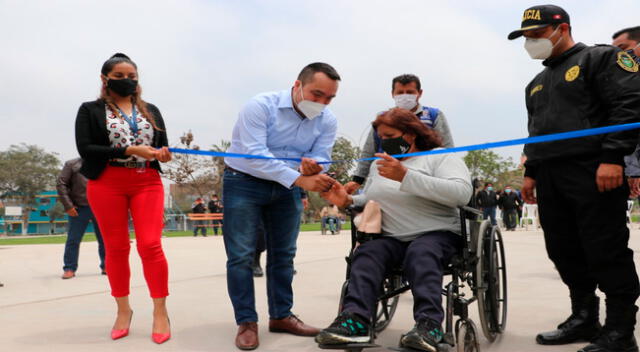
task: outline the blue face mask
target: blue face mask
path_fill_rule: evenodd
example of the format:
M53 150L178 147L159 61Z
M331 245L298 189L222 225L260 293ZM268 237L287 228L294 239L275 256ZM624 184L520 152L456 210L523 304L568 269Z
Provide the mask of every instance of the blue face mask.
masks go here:
M510 189L506 189L505 192L505 193L509 194L507 193L511 193L512 190Z
M487 191L493 191L493 187L487 187Z

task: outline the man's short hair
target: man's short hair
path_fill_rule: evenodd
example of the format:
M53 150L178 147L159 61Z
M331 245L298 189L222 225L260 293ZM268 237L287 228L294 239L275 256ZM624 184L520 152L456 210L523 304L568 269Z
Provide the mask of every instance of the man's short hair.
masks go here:
M392 80L392 92L395 86L395 83L399 83L402 85L406 85L412 82L415 82L417 90L421 90L421 84L420 80L416 75L410 74L403 74L396 77Z
M335 69L331 65L324 63L320 62L316 62L308 65L304 67L298 75L298 79L303 83L308 83L312 80L315 73L320 72L324 73L326 76L335 81L340 81L341 79L339 75Z
M640 26L636 26L634 27L626 28L618 31L613 34L612 39L616 39L619 36L625 33L628 33L628 38L637 42L640 42Z

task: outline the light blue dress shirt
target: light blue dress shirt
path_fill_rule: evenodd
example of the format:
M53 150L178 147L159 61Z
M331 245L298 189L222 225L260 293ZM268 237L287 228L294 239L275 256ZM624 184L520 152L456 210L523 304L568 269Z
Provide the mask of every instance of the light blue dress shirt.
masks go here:
M249 101L240 112L233 130L231 145L227 152L277 157L296 158L306 157L319 161L326 161L331 160L331 153L335 140L337 129L337 119L328 108L324 109L321 114L312 120L303 117L294 110L292 101L291 90L265 93L256 96ZM288 188L292 187L295 181L301 175L297 170L300 162L278 160L225 158L225 163L230 167L258 178L275 181Z

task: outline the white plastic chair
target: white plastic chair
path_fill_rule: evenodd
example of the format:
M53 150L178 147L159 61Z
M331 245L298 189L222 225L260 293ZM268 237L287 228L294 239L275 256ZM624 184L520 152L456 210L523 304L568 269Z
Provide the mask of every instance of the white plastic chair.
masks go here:
M520 220L520 226L525 228L527 231L530 224L530 220L531 220L531 224L536 229L540 227L538 219L538 215L537 204L525 204L523 208L523 212L522 217Z

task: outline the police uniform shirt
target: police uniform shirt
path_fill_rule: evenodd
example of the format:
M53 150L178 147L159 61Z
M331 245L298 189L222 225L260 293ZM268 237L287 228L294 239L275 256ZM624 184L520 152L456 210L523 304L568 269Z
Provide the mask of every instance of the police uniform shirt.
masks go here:
M530 137L640 121L640 75L638 75L638 65L628 53L609 45L588 46L580 43L558 56L544 61L545 69L534 78L526 88L526 104L528 112L528 128ZM546 159L569 157L584 154L599 155L601 162L624 165L623 156L631 153L638 142L638 131L625 131L596 136L526 145L524 149L527 158L525 176L535 177L535 164Z

